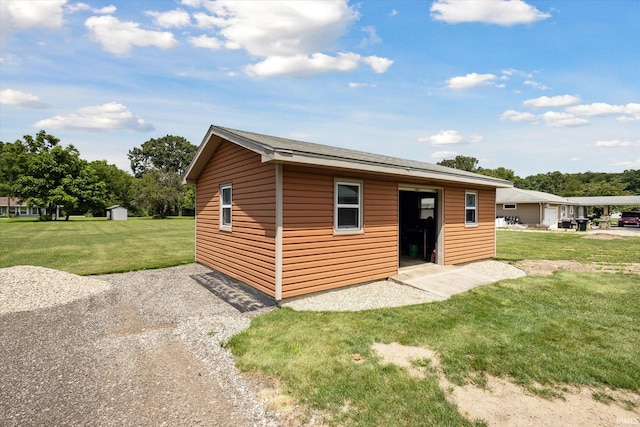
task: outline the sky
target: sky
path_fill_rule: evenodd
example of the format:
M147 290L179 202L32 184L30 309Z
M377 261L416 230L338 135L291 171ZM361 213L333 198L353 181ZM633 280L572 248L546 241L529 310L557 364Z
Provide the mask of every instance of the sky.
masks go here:
M200 145L210 124L432 163L459 155L476 157L483 168L506 167L521 177L548 172L617 172L640 168L640 0L504 0L360 1L138 0L77 2L62 0L0 0L0 141L10 142L43 129L61 139L62 146L73 144L86 160L104 160L130 172L128 151L151 139L174 134Z

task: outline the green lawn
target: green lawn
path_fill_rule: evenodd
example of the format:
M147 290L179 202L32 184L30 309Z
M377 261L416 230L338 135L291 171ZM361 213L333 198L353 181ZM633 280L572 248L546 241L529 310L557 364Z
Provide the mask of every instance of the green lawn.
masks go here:
M126 221L108 221L104 218L72 218L68 221L45 221L4 219L0 220L0 268L18 265L34 265L48 267L82 275L111 273L171 266L194 262L194 221L192 217L160 219L140 218L130 218Z
M505 376L544 396L552 396L561 391L564 384L603 386L640 392L640 276L608 273L582 274L558 271L553 276L520 278L478 288L443 302L354 313L322 312L298 312L288 309L280 309L255 318L249 329L233 337L228 344L243 371L260 371L283 382L285 392L312 409L320 409L329 415L328 424L348 426L429 425L464 426L484 423L463 418L455 405L448 401L434 373L423 379L412 378L403 370L392 365L382 366L371 351L371 344L377 342L424 346L438 351L444 373L455 383L473 382L481 385L487 375ZM128 222L73 218L69 221L49 222L0 220L0 268L20 264L40 265L79 274L96 274L162 267L193 262L194 218L174 218L163 220L129 218ZM498 231L497 258L510 261L525 259L561 259L607 263L640 262L640 238L633 237L611 240L587 239L583 233ZM358 352L364 361L356 364L350 356ZM599 398L610 399L604 391Z
M311 409L324 411L330 425L355 426L483 425L482 421L465 419L445 396L434 373L423 379L412 378L403 370L392 365L381 366L370 346L376 342L423 346L436 350L440 358L442 370L450 381L459 384L470 382L482 385L488 375L510 378L535 393L549 398L561 394L563 385L605 387L640 392L640 281L638 275L600 273L594 274L557 271L553 276L526 277L477 288L446 301L398 308L373 310L355 313L323 312L298 312L288 309L277 310L254 319L249 329L233 337L228 344L241 370L261 372L282 381L284 391ZM581 233L530 233L499 231L498 236L498 258L514 261L522 259L567 259L588 262L639 262L640 237L606 240L585 239ZM603 400L613 399L605 391L593 396ZM350 356L359 353L364 361L356 364Z
M593 238L595 235L588 235L583 232L570 231L566 232L534 231L530 232L498 230L497 235L497 250L496 259L510 261L516 261L526 259L573 260L581 262L626 263L640 262L640 237L624 237L608 240Z

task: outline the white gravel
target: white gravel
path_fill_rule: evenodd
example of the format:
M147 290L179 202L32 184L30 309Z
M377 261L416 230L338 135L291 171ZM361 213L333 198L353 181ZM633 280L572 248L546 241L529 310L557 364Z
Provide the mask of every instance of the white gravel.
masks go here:
M0 313L27 311L62 305L86 297L110 290L112 285L104 281L89 277L81 276L57 270L35 266L23 265L0 269Z

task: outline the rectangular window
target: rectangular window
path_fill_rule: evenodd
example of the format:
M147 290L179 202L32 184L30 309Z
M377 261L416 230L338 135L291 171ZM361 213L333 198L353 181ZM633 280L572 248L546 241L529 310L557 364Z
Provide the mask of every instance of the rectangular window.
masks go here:
M465 225L470 226L477 225L477 211L478 201L477 192L465 191Z
M506 210L515 210L517 209L517 205L515 204L503 204L503 209Z
M334 218L335 216L334 226L336 231L360 231L362 228L362 196L361 191L362 187L362 183L346 182L336 182L335 191L335 209Z
M226 230L231 230L232 220L232 188L231 184L230 184L220 186L220 228Z

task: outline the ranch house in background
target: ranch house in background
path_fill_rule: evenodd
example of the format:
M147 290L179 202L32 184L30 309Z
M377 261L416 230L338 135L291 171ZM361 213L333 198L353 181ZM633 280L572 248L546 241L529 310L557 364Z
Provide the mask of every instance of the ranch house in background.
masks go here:
M0 216L15 216L32 217L36 217L39 215L37 207L28 207L26 202L18 199L5 197L0 197Z
M211 125L184 177L184 183L196 184L196 261L260 290L277 300L395 276L405 260L455 264L491 258L495 255L495 224L496 188L511 187L511 182L432 164L384 156L220 127Z
M510 188L499 188L496 192L496 216L498 219L503 218L518 218L519 223L525 224L533 226L538 225L544 225L551 229L558 228L558 222L564 220L573 220L578 217L577 203L565 198L552 194L544 192L520 189L512 187ZM500 221L495 221L498 226Z

